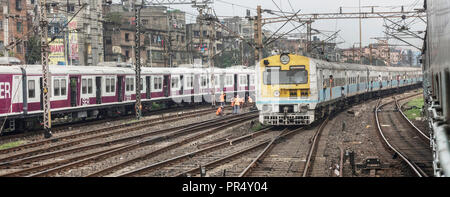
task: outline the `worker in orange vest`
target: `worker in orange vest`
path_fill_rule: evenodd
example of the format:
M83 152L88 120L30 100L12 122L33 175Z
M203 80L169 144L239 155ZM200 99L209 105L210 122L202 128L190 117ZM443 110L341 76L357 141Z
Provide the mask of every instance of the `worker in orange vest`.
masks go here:
M233 109L233 112L231 113L236 114L236 106L235 105L236 97L233 97L231 100L231 105Z
M216 112L216 115L219 116L223 116L223 106L220 106Z
M234 100L234 106L236 110L236 112L234 113L239 114L239 111L241 103L241 98L240 100L239 96L238 94Z
M251 108L255 107L253 105L253 101L251 97L252 96L248 96L248 103L250 107Z
M225 104L225 96L226 96L224 92L222 91L220 98L221 107L222 106L226 105Z

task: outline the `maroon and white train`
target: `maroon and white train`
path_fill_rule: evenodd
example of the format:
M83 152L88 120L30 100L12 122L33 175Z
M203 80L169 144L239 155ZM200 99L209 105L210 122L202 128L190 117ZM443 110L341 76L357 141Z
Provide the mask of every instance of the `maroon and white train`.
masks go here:
M134 113L134 107L136 95L135 73L134 68L128 67L106 66L50 66L50 94L52 119L60 119L71 120L77 118L92 118ZM236 95L244 96L253 95L255 88L255 79L254 70L238 66L226 69L215 68L212 74L211 69L183 67L173 68L153 68L143 67L141 73L141 94L143 110L149 110L154 103L180 104L206 102L210 102L212 92L215 87L217 102L221 91L227 92L227 100ZM26 130L33 128L40 127L42 119L42 70L40 65L16 65L14 66L0 66L0 118L2 126L0 132L7 132L17 130ZM214 75L214 85L210 78Z

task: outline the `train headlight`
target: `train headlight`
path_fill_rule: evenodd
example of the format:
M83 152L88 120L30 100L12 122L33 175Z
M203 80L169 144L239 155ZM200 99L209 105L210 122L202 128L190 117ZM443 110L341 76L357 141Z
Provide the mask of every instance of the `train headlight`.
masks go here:
M290 62L290 58L288 54L282 54L280 57L280 59L281 63L286 65L287 64Z
M275 97L279 97L280 95L280 93L277 89L276 91L275 89L274 94Z

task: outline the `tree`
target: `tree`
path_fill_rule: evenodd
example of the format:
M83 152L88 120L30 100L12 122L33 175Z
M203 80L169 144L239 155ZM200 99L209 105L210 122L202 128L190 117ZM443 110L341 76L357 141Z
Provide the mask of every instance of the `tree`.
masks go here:
M25 59L27 64L36 64L40 63L41 59L41 49L40 38L37 36L33 36L28 39L28 43L27 48Z

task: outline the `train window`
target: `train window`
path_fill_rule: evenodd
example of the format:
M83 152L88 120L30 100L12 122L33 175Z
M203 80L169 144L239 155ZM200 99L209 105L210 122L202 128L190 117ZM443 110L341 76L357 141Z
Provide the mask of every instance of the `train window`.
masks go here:
M179 78L177 77L172 77L172 79L171 88L178 89L179 87Z
M140 83L140 90L141 92L144 88L144 83L143 85L144 78L141 78Z
M35 98L35 81L33 80L29 80L28 83L28 98Z
M88 79L88 94L92 94L93 90L93 80L92 79Z
M61 81L57 80L54 80L54 96L60 96L60 87L59 82Z
M207 81L206 76L201 76L201 85L202 87L206 87L207 85Z
M134 79L132 78L130 78L130 91L134 91Z
M106 83L106 88L105 89L107 93L111 92L110 89L111 89L110 85L111 87L111 79L110 78L106 78L106 82L105 85Z
M186 88L192 88L193 86L193 76L189 76L185 75L186 86L185 84Z
M219 87L220 81L220 79L219 75L214 75L214 81L215 87Z
M154 83L153 85L155 90L161 90L162 88L162 77L158 76L160 77L154 77Z
M126 91L130 91L130 78L126 78Z
M113 93L115 92L115 78L111 78L111 87L110 92Z
M227 76L226 77L226 84L225 82L226 86L232 86L233 84L233 76L229 75Z
M82 94L87 94L87 79L82 79Z
M270 70L264 71L263 76L263 81L265 85L289 84L306 84L308 81L308 72L305 70L299 69L297 70Z
M250 85L254 85L255 83L255 76L254 75L250 75Z
M66 91L67 90L66 85L67 87L66 79L61 79L61 85L60 83L61 89L61 95L64 96L67 94Z

